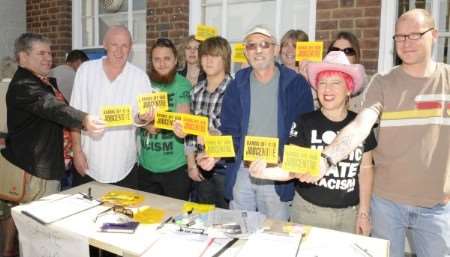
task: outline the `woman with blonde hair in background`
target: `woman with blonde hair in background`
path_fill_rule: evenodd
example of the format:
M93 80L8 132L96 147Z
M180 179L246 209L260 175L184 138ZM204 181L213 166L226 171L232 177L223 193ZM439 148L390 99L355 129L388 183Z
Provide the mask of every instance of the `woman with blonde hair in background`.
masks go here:
M181 70L177 72L191 82L190 83L194 88L198 83L206 78L205 74L201 68L199 61L198 52L200 41L196 40L194 35L189 35L184 41L180 50L181 54L180 58L184 64Z

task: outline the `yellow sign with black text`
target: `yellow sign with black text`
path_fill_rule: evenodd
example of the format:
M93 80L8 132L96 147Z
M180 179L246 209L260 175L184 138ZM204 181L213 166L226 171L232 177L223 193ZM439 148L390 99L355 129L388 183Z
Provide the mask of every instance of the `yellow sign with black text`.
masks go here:
M155 121L154 126L157 128L169 130L173 130L173 123L177 120L181 120L183 115L184 114L179 113L167 112L161 111L157 111L155 115Z
M269 163L274 164L278 163L278 150L279 140L278 138L264 137L246 136L244 146L244 160L248 161L263 160Z
M209 125L208 122L208 118L204 116L195 115L187 114L183 114L182 116L183 132L187 134L195 135L200 136L204 136L208 135L208 129Z
M148 112L150 107L153 106L158 110L161 111L166 111L169 109L168 104L168 97L166 92L154 92L156 93L151 93L139 95L137 98L139 109L139 113L142 114Z
M131 105L114 105L110 106L103 106L100 111L101 115L100 115L102 120L105 121L107 127L126 126L131 125L133 124L132 115L132 109Z
M245 45L242 43L235 43L233 46L233 50L232 61L236 63L247 63L247 59L244 53Z
M320 172L320 155L321 151L316 149L306 148L293 145L284 145L284 151L283 158L282 169L294 173L302 173L300 174L308 173L313 176L318 176Z
M232 136L227 135L229 136L208 136L204 137L205 150L208 155L208 156L217 158L234 157L235 157L235 154Z
M200 41L203 41L211 37L213 37L218 35L217 30L215 27L201 24L200 24L196 26L195 40L196 39Z
M323 51L323 41L313 41L307 42L300 41L296 42L296 61L305 61L320 62L322 61Z

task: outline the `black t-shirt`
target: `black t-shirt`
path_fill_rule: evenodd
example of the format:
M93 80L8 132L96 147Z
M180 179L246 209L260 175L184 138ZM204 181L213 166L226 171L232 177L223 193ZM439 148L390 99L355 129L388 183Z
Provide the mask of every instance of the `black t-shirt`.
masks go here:
M364 143L360 145L345 159L337 163L337 166L330 169L325 176L314 184L298 182L296 184L296 190L305 200L321 207L344 208L357 205L359 202L359 190L358 177L360 164L362 160L363 153L371 150L375 148L377 144L372 130ZM322 150L324 147L332 142L338 132L348 124L356 117L356 113L349 111L347 116L343 121L337 122L332 121L325 117L320 110L301 115L292 125L289 141L290 144Z

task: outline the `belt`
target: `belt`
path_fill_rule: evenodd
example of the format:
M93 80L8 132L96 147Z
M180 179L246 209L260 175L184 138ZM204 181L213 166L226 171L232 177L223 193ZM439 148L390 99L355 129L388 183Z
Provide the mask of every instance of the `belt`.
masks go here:
M245 168L249 168L251 163L253 162L251 161L243 161L243 165ZM273 167L277 167L278 165L279 164L275 164L267 163L267 166L265 166L270 168Z

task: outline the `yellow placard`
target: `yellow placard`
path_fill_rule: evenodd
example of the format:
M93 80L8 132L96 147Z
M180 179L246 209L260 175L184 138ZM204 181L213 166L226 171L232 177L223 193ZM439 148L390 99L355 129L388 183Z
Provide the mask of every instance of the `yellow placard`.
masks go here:
M285 145L284 150L282 168L284 170L295 173L308 173L313 176L318 176L320 172L320 155L321 151L316 149L306 148L293 145Z
M101 197L101 201L107 203L114 205L129 206L135 206L139 204L144 201L144 196L135 192L118 190L113 190L111 191L106 193Z
M134 213L133 218L136 221L143 224L150 224L161 223L165 215L165 213L163 209L155 208L153 208L147 205L146 205L139 207L136 213Z
M100 114L102 120L106 122L106 126L108 127L123 126L127 126L132 124L133 123L132 116L132 109L131 105L115 105L113 106L105 106L101 107Z
M203 204L191 202L188 201L183 204L182 212L185 213L201 214L209 212L214 210L215 209L215 205L211 204Z
M278 163L278 149L279 139L277 138L264 137L246 136L244 146L244 160L249 161L264 160L268 163L274 164Z
M218 35L216 27L205 25L200 24L196 26L195 40L196 39L200 41L203 41L211 37L217 36Z
M165 112L161 111L157 111L155 115L155 121L154 126L157 128L169 130L173 130L173 123L177 120L181 120L183 115L184 114L179 113Z
M153 106L157 108L157 110L163 111L167 111L169 109L168 104L168 100L167 93L165 92L154 92L156 93L151 93L139 95L137 98L139 109L139 113L142 114L148 112L150 106Z
M296 61L303 61L303 60L316 62L320 62L322 61L323 51L323 41L314 41L308 42L298 41L300 42L296 42Z
M208 118L204 116L195 115L187 114L183 114L182 117L183 131L184 133L193 135L204 136L208 135L208 126L209 128Z
M206 136L205 138L204 136L205 150L209 157L215 157L219 158L226 157L235 157L235 153L234 148L233 141L231 136Z
M235 43L233 46L233 50L232 61L236 63L247 63L247 59L244 53L245 45L242 43Z

